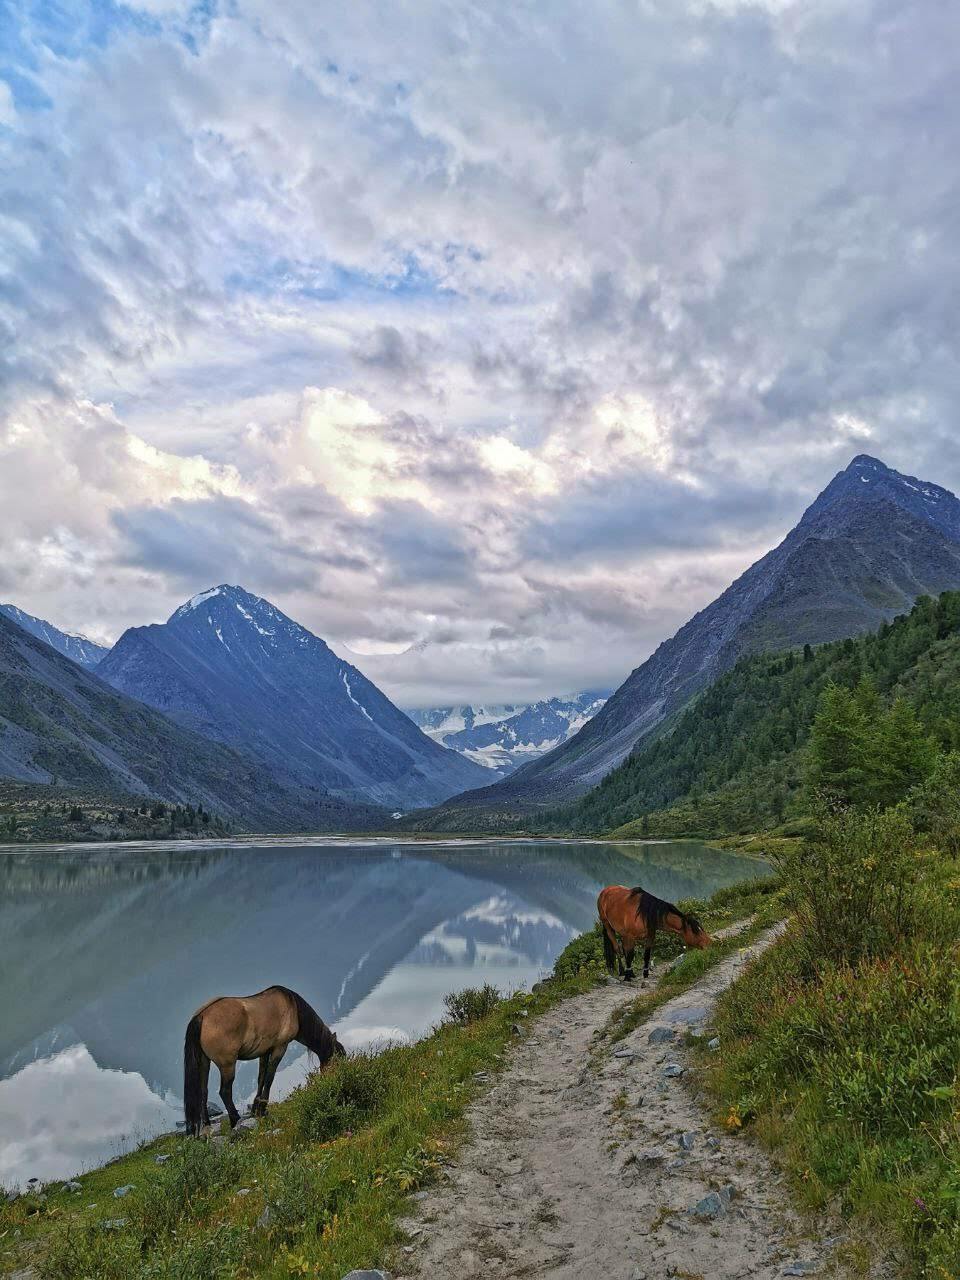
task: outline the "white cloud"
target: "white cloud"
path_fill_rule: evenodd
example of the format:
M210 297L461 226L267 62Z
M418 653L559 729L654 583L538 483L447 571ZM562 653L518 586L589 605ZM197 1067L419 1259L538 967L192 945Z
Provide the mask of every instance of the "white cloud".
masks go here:
M13 127L17 117L12 91L8 83L0 78L0 126Z
M244 0L212 15L167 0L144 0L139 19L61 57L37 23L24 27L24 73L38 99L16 103L0 81L0 522L2 594L63 624L107 637L128 623L160 617L186 594L236 573L335 642L355 641L375 654L426 638L429 656L393 692L503 699L615 680L785 529L816 490L865 443L895 466L957 485L956 223L957 53L953 16L934 0L891 14L881 0L839 4L598 5L547 17L516 5L387 7L345 6L332 24L323 6Z

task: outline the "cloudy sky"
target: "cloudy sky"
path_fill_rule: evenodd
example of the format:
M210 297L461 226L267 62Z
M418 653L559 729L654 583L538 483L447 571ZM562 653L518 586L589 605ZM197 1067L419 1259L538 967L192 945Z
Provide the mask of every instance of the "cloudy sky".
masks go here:
M143 4L11 1L0 18L0 597L106 642L129 625L162 619L192 592L227 580L267 596L365 666L405 706L459 698L511 700L615 683L788 529L818 489L858 451L956 489L960 484L957 300L960 295L960 9L941 0L625 0L621 3L262 0L143 0Z

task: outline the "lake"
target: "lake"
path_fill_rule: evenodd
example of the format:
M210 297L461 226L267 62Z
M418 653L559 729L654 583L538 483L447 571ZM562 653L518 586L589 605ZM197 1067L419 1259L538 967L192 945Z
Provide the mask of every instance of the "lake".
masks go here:
M763 864L688 840L621 844L546 841L350 842L333 838L244 842L85 846L0 851L0 1186L69 1176L113 1157L140 1140L174 1128L181 1117L182 1042L187 1020L198 1005L217 994L254 992L277 982L303 993L349 1048L417 1038L441 1018L444 993L488 981L505 990L530 985L549 968L569 939L592 925L597 889L608 883L641 884L664 898L707 896L716 889L766 872ZM306 1052L291 1044L271 1095L277 1099L301 1082L308 1068ZM255 1087L255 1062L238 1071L235 1098L250 1101Z

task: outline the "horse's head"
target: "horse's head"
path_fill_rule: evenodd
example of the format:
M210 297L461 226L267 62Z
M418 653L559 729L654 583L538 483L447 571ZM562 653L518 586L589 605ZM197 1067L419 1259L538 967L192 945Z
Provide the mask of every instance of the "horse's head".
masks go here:
M704 949L711 945L712 940L702 926L697 918L688 914L681 914L681 928L676 931L680 934L686 947L694 949Z
M335 1056L342 1057L346 1056L347 1051L334 1032L333 1037L333 1053Z

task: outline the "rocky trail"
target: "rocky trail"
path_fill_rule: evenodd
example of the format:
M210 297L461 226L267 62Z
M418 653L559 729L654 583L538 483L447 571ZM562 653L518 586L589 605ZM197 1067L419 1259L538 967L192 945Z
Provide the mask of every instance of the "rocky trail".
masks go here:
M768 1157L748 1138L717 1129L699 1092L684 1033L707 1028L717 995L735 979L742 965L776 936L773 930L749 947L723 960L694 987L662 1006L619 1044L599 1046L595 1037L616 1010L636 997L636 989L616 981L564 1002L537 1020L513 1051L501 1077L470 1110L472 1136L441 1186L418 1194L418 1217L403 1223L411 1239L402 1251L404 1278L541 1277L562 1280L596 1276L611 1280L659 1280L668 1276L720 1280L763 1280L783 1276L844 1274L833 1257L839 1240L829 1223L812 1223L792 1210L781 1177Z

